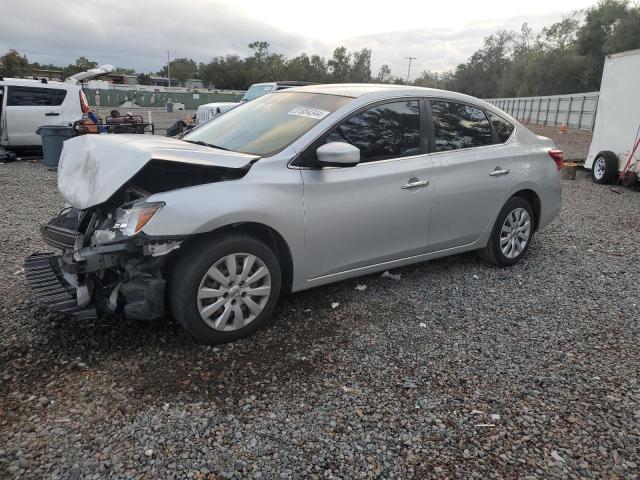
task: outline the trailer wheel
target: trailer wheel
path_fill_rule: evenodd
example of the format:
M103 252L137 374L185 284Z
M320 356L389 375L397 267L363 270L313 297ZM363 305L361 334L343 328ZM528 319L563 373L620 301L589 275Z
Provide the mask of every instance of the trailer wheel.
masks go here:
M591 174L593 182L601 184L609 184L614 180L618 172L618 158L612 151L603 151L597 155L592 165Z

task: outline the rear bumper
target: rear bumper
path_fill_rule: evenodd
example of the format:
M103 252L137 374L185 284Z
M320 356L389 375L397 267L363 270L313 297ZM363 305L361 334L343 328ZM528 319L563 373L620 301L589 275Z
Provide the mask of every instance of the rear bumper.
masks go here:
M24 263L25 275L32 289L38 304L50 310L86 319L96 318L96 310L91 306L79 306L77 298L77 285L73 285L66 279L61 267L61 256L50 253L35 253L26 258Z

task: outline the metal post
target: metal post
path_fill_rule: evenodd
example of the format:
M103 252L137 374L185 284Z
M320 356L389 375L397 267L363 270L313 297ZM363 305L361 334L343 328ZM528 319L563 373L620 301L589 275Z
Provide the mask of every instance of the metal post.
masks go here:
M599 103L599 95L596 96L596 97L594 109L592 116L592 122L591 129L592 133L594 131L596 118L598 105Z
M404 58L409 60L407 79L406 83L408 84L409 82L410 71L411 65L412 60L416 58L417 57L413 57L409 56Z
M537 113L536 120L536 124L539 124L542 99L541 96L539 99Z
M559 96L556 108L554 123L554 126L556 126L560 109L560 107L562 99Z
M571 110L573 101L573 97L570 97L570 99L568 109L566 124L568 128L570 124L570 122Z
M582 120L584 111L586 96L583 96L582 99L580 110L579 121L578 125L578 129L581 129Z
M546 126L548 123L548 119L550 107L550 103L551 99L549 96L547 99L547 106L546 110L545 119L544 125Z
M168 87L170 87L171 86L170 81L170 53L168 49L167 51L167 71Z
M531 101L529 117L530 122L532 121L533 109L534 102L534 98L532 98Z

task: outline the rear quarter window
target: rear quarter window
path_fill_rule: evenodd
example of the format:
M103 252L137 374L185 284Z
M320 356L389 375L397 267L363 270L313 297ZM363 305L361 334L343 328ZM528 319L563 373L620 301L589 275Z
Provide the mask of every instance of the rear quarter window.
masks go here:
M7 106L58 106L62 104L68 91L62 89L34 87L12 86L8 86L8 93Z
M512 134L514 130L514 125L495 114L490 112L489 115L491 121L498 138L498 143L505 143L509 139Z
M452 101L431 101L431 105L436 151L445 151L482 146L494 144L493 137L488 118L482 109L465 104Z

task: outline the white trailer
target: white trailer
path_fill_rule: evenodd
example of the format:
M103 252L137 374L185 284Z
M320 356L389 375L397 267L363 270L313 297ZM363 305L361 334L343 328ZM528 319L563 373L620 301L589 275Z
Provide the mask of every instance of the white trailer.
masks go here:
M597 183L609 183L616 179L626 166L630 155L632 156L627 169L640 175L640 148L637 144L640 127L640 49L609 55L605 60L592 141L584 166L592 171L592 180Z

